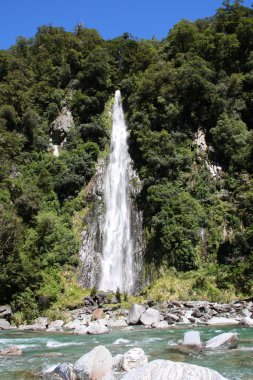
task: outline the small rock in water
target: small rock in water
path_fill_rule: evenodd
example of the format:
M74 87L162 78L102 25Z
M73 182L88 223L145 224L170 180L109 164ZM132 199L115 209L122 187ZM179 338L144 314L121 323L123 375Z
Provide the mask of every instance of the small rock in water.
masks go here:
M198 331L189 331L184 334L184 339L182 343L182 348L185 349L201 350L202 348L202 343L200 337L200 335Z
M205 349L211 349L222 348L227 347L225 348L233 349L237 347L238 345L238 337L236 333L222 333L224 334L220 334L209 340L205 343Z
M36 353L35 357L60 357L64 356L62 353L52 352L49 353L37 354Z
M5 349L6 350L0 351L0 356L20 356L22 355L22 351L19 347L15 346L10 346Z
M148 362L147 356L145 355L144 351L140 348L134 348L132 349L131 349L123 355L122 366L122 368L126 371L130 371L131 369L136 368L142 366Z
M130 326L123 328L122 331L133 331L134 329L134 327Z

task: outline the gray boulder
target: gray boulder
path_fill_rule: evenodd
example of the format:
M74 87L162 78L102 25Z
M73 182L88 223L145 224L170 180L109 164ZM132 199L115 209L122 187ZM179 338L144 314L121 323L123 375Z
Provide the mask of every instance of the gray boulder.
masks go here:
M2 318L0 318L0 330L9 330L10 328L10 323L6 320Z
M145 311L145 308L143 306L136 304L134 304L129 311L129 313L127 319L127 323L130 324L138 324L140 320L141 316Z
M153 323L157 323L159 322L161 318L160 313L158 310L150 308L149 308L141 315L140 319L141 323L145 325L152 325Z
M148 361L147 357L144 352L141 348L134 348L132 349L131 349L123 355L122 364L122 366L123 370L128 371L132 370L131 369L139 367L145 365Z
M74 370L73 369L73 365L67 363L64 363L57 365L55 369L52 372L43 374L43 378L46 380L75 380Z
M209 350L210 349L223 348L227 348L232 349L237 347L238 345L238 337L236 333L223 333L209 340L205 343L205 349Z
M165 320L170 324L172 324L176 322L179 322L180 318L178 315L170 313L169 313L165 316Z
M96 335L105 334L109 333L109 331L108 327L103 324L99 323L99 321L93 321L95 322L90 322L88 327L87 328L87 334L92 334Z
M113 363L112 355L106 347L102 346L97 346L92 350L88 353L84 355L75 363L74 368L75 373L76 377L76 380L102 380L105 376L110 376L112 371Z
M249 317L245 317L240 320L240 325L247 327L253 327L253 319L252 319Z
M174 362L166 360L155 360L139 368L134 369L129 372L122 377L121 380L156 380L160 379L169 380L227 380L221 375L215 371L204 367L178 362Z
M0 318L2 318L10 320L12 313L11 307L8 305L2 305L4 306L0 306Z

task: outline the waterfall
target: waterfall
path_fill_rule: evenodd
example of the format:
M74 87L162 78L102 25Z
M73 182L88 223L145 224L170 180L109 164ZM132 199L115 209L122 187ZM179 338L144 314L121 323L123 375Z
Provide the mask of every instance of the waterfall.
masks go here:
M81 234L81 244L79 255L78 279L80 285L86 288L94 287L101 290L116 290L118 286L121 291L130 293L140 290L145 281L143 267L143 258L146 246L143 230L143 213L139 206L138 201L142 188L142 184L136 172L133 168L133 164L128 153L127 144L127 129L121 104L121 96L118 90L115 95L114 107L112 117L111 151L108 157L100 158L96 168L96 173L84 189L86 202L88 206L82 211L83 227Z
M130 292L133 290L134 281L133 266L133 244L131 234L129 187L129 175L130 157L128 151L127 139L128 135L121 102L121 95L118 89L115 94L115 98L113 112L113 120L111 138L111 143L108 168L106 173L104 186L106 211L103 232L103 243L102 272L99 286L100 290L116 290L117 286L121 291Z

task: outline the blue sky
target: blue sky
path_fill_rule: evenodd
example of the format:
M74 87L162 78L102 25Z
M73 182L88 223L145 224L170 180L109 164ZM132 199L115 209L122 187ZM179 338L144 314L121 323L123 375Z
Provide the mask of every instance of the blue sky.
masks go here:
M137 37L142 38L152 38L153 34L158 39L165 37L174 24L183 18L186 18L193 21L199 18L213 15L218 7L222 5L222 0L2 0L0 8L0 49L5 49L14 44L17 36L32 37L36 32L38 26L51 24L55 26L62 26L67 30L72 31L77 23L81 22L87 27L97 29L104 39L108 39L113 38L128 32ZM244 5L249 6L252 4L252 0L245 0Z

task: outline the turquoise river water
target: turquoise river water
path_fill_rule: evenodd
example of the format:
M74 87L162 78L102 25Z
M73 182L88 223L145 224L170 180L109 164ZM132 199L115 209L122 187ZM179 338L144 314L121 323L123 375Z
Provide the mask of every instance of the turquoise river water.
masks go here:
M119 329L115 329L107 335L86 335L80 336L67 333L52 334L16 331L6 332L0 332L0 350L10 345L15 345L23 349L23 355L19 357L0 357L0 380L18 380L36 379L31 373L47 369L51 366L65 361L66 362L74 363L78 358L89 351L94 347L101 344L107 347L113 355L120 353L124 353L133 347L141 347L148 356L150 361L158 358L195 364L208 367L216 370L228 379L233 380L253 380L253 329L228 327L199 327L194 329L200 331L202 341L205 341L223 332L228 332L230 331L239 333L239 344L237 349L231 350L219 350L195 354L184 354L178 351L176 346L179 339L182 339L185 331L189 331L189 327L177 328L165 330L145 329L139 325L132 331L122 331ZM43 354L49 354L60 353L62 356L43 357Z

